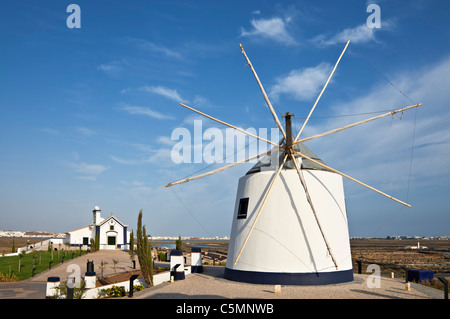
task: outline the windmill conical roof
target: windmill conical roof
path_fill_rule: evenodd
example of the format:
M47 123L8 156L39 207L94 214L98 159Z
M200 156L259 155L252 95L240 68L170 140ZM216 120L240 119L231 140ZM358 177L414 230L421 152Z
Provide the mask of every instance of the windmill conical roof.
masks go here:
M264 156L261 160L256 163L245 175L251 174L262 171L273 170L278 169L278 164L281 163L285 155L285 151L286 150L282 149L278 152L273 152L269 155ZM325 165L326 165L322 160L305 145L302 143L296 143L293 147L294 150L299 152ZM302 157L301 159L301 169L320 170L327 171L331 171L307 159ZM288 157L284 166L284 169L294 169L295 171L295 166L290 157ZM297 160L301 157L297 154L293 154ZM279 145L284 145L284 139L282 139Z

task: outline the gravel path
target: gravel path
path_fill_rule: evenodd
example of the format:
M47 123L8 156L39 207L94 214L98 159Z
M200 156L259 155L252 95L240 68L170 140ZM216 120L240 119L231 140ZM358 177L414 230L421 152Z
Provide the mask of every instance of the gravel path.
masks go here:
M275 293L275 285L263 285L235 282L223 278L224 267L204 266L204 273L187 275L185 280L176 281L172 283L168 282L134 293L133 299L220 299L224 298L265 299L444 299L443 291L412 283L410 291L406 291L404 280L381 277L380 288L369 288L367 284L368 275L354 275L354 281L346 283L321 286L281 286L281 293ZM123 251L109 251L105 250L87 254L66 262L25 281L13 283L0 283L0 299L45 299L47 277L58 276L64 282L77 266L82 276L84 276L88 259L94 261L95 272L100 276L100 270L99 266L102 260L108 263L103 271L105 276L114 274L113 259L118 260L116 267L118 273L132 270L132 265L128 254ZM137 261L135 267L139 267Z
M164 283L134 294L134 298L143 299L218 299L222 298L267 299L443 299L444 293L438 290L413 283L410 290L406 292L404 280L386 278L382 277L379 288L369 288L367 284L368 275L360 274L355 274L353 282L320 286L281 286L281 293L275 293L275 286L252 284L230 281L223 278L224 267L204 266L205 271L201 274L189 274L185 280Z

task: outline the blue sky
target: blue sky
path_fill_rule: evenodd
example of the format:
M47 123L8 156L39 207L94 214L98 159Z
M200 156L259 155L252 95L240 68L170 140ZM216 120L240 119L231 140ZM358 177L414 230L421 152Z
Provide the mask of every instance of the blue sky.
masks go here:
M176 128L186 128L193 134L193 122L202 119L203 128L225 128L179 106L183 102L214 117L243 128L274 128L275 124L239 47L242 42L279 116L289 111L295 114L294 124L299 127L307 115L347 40L351 42L302 136L313 135L370 117L381 112L419 103L424 105L393 118L389 117L339 133L311 141L306 144L330 166L411 204L413 208L407 208L348 180L344 183L351 236L420 235L449 235L450 137L449 119L450 29L448 1L162 1L5 1L0 2L0 86L0 229L64 232L90 224L93 205L100 205L104 217L112 213L132 228L136 228L138 212L142 209L148 233L154 235L229 236L238 179L254 164L244 164L205 178L169 188L163 185L200 171L217 168L224 164L192 163L175 164L170 154L176 141L170 139ZM70 14L65 10L73 2L81 8L81 28L68 28L66 21ZM374 3L380 7L381 28L369 28L367 6Z

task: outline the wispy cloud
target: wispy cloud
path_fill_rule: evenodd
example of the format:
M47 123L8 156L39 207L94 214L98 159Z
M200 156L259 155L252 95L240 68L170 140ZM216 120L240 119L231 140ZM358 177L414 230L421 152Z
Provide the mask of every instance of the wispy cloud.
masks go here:
M92 136L96 134L97 133L96 131L89 128L83 127L75 127L76 131L85 136Z
M92 181L95 181L98 177L101 174L108 169L109 169L109 167L99 164L90 164L82 162L78 162L80 163L70 163L68 164L74 171L77 175L76 178L81 179Z
M117 61L113 61L113 62L101 64L96 68L101 71L110 76L115 76L119 74L123 69L123 62Z
M248 32L245 28L241 28L241 36L246 37L252 37L269 39L278 42L285 44L295 44L296 42L294 38L290 35L287 29L287 26L291 20L290 18L283 19L279 17L275 17L267 19L254 19L250 21L252 28Z
M309 100L315 97L326 81L331 69L330 65L326 63L322 63L314 67L292 70L287 74L276 78L276 84L271 87L270 92L270 96L276 100L283 94L298 100Z
M148 92L159 95L171 100L178 102L187 102L187 101L183 99L177 91L177 90L172 89L161 86L145 86L141 88L141 89L147 92Z
M121 158L117 156L111 155L110 158L115 162L120 164L129 165L133 165L140 164L141 162L140 160L128 159Z
M450 169L447 164L450 153L450 129L447 124L450 119L450 113L447 106L450 95L445 78L450 71L450 57L437 63L412 72L403 72L390 80L405 92L414 92L415 99L424 105L416 110L410 110L394 118L388 117L308 142L308 146L329 165L394 196L398 195L404 199L408 183L413 131L415 129L415 147L413 155L412 187L427 185L439 186L449 182ZM383 82L382 84L369 88L359 95L349 100L337 103L333 107L337 115L368 112L383 109L393 109L413 104L405 99L399 92L395 94L390 86ZM308 127L305 131L305 137L316 133L343 126L358 120L350 120L346 117L339 117L332 120ZM353 193L362 190L357 184L349 183ZM420 77L412 76L417 72L421 73ZM415 112L417 112L417 123L415 124Z
M368 27L365 23L355 27L351 28L347 28L331 36L323 34L317 36L313 38L312 42L322 45L332 45L345 43L349 40L354 44L359 43L359 44L371 42L378 41L375 36L376 33L382 31L391 31L394 27L394 22L387 20L382 22L383 23L381 28L372 28Z
M143 115L154 118L159 119L173 119L173 117L169 115L163 114L152 109L148 107L136 106L124 106L122 109L126 111L130 114L137 115Z
M110 155L111 160L117 163L125 165L145 165L151 163L156 163L160 166L172 165L173 163L171 156L171 151L174 144L169 138L164 136L156 137L156 143L161 145L154 147L150 145L135 143L130 146L134 147L138 152L138 154L131 158L125 158L114 155Z
M51 135L58 135L59 133L59 131L53 128L49 128L48 127L40 129L40 131Z
M176 59L180 60L184 57L177 51L171 49L161 44L157 44L153 42L147 40L136 38L128 37L124 38L129 42L133 44L137 47L141 49L154 52L163 54L167 57Z

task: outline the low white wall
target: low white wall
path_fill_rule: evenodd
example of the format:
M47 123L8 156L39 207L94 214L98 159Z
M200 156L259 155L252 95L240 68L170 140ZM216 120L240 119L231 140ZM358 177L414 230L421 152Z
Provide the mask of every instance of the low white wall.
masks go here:
M83 299L95 299L99 298L101 290L110 288L114 285L115 286L121 286L125 287L125 290L128 294L129 290L129 280L127 281L113 284L95 288L89 289L84 293ZM170 275L170 270L153 276L153 282L154 286L158 285L164 282L168 282L171 280ZM138 278L132 283L135 285L143 285L146 289L148 286L143 278ZM184 267L185 275L191 274L191 266Z
M65 239L63 238L52 238L37 243L28 245L28 247L23 247L17 248L17 252L16 253L12 253L1 255L0 256L0 257L15 256L24 251L28 254L34 250L35 250L39 251L42 246L45 246L52 242L54 248L59 248L59 245L63 245Z

